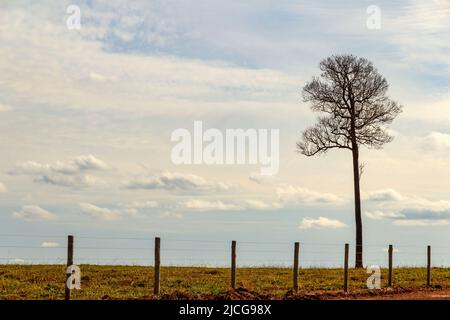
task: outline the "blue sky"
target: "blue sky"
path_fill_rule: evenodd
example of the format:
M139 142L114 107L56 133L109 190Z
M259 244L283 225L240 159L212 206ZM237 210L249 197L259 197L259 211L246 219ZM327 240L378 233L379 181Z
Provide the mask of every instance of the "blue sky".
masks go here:
M159 235L166 239L207 240L200 244L219 254L217 258L205 258L203 252L191 251L193 242L167 242L167 262L180 263L227 264L229 240L248 242L245 264L290 262L290 242L297 241L304 243L305 264L339 264L343 244L354 239L351 157L345 152L334 152L313 159L299 156L294 149L303 129L314 123L316 117L301 100L301 88L318 70L318 61L333 54L350 53L370 59L390 83L389 96L404 105L404 111L389 128L396 139L382 150L362 150L362 160L366 165L362 183L365 240L367 244L366 264L384 264L385 250L389 242L405 248L398 248L399 264L424 264L421 254L427 244L438 245L449 242L450 214L449 182L450 130L450 8L448 1L241 1L41 1L17 1L0 4L0 117L0 144L2 148L0 164L0 257L5 261L39 261L64 258L65 234L74 233L82 247L151 247L151 241L141 240ZM171 133L178 128L193 129L194 120L201 120L207 128L259 128L280 130L280 171L275 177L268 179L258 176L259 166L234 166L174 165L171 161ZM144 258L151 262L151 251L140 249L116 251L90 248L78 251L78 258L93 262L133 263L133 258ZM73 3L81 9L81 30L69 30L66 25L67 9ZM369 5L379 6L381 15L381 29L367 29ZM450 248L437 249L435 262L446 263L442 257ZM265 242L276 242L269 255ZM95 237L128 239L103 239L101 246ZM138 181L145 187L131 188Z

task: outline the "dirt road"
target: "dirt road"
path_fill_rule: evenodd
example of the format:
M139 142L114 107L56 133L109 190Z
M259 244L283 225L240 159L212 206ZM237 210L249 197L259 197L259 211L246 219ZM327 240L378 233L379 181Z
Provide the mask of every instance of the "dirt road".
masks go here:
M378 300L450 300L450 292L449 288L444 290L435 290L431 291L427 290L403 293L398 293L390 295L384 295L368 297L361 297L356 299L369 300L367 299Z

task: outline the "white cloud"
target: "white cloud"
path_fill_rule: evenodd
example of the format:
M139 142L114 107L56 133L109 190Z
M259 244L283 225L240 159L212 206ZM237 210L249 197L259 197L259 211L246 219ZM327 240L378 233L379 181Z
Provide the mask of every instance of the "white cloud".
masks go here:
M61 113L68 119L71 114L64 111L68 108L73 108L90 111L95 110L108 110L107 115L111 115L110 111L122 111L134 115L138 112L154 114L175 114L180 117L192 116L208 112L217 115L222 110L236 109L254 116L262 115L270 121L273 114L283 114L289 118L303 119L303 115L297 116L301 109L308 109L298 107L298 91L303 81L280 72L255 68L238 67L228 63L210 62L159 55L152 56L149 52L142 54L128 54L110 47L106 43L98 41L107 39L114 35L124 41L132 41L137 38L143 43L160 45L170 43L178 38L178 31L173 29L170 23L161 19L153 10L139 10L137 18L121 8L134 7L121 2L120 9L116 8L118 1L93 1L109 7L109 11L97 7L88 11L82 10L83 26L81 31L68 31L65 26L60 5L44 5L30 4L30 8L21 8L22 3L8 5L0 10L0 40L2 44L0 48L0 68L2 75L0 82L0 90L6 102L14 102L22 113L12 124L21 130L27 123L25 117L49 117L48 123L52 121L54 113ZM258 55L265 59L271 56L280 61L279 53L283 54L304 51L304 44L292 46L292 35L281 32L270 32L282 36L276 46L271 38L266 42L274 51L259 50L261 38L256 37L249 28L248 42L241 41L222 24L208 30L203 30L213 37L219 47L205 47L204 55L208 55L210 51L224 51L224 56L243 62L234 52L225 50L230 47L230 40L223 37L217 37L217 29L225 30L233 40L244 44L241 52L253 48L264 54ZM28 132L21 139L7 138L12 141L10 149L18 150L24 154L31 154L35 148L42 146L42 154L52 154L76 149L80 146L94 145L103 135L102 128L86 125L87 130L74 135L73 145L67 145L60 149L58 143L51 144L40 140L44 137L49 137L60 134L64 137L63 131L50 128L43 130L37 130L34 136ZM321 194L322 190L317 181L329 181L320 177L314 179L310 176L330 174L313 167L299 165L295 169L288 166L284 173L292 182L296 179L290 172L297 172L313 183L318 192L299 188L283 190L279 196L283 203L305 204L325 203L338 204L342 202L334 194ZM152 190L147 194L153 194L156 189L171 191L202 191L213 193L217 190L227 190L229 185L205 181L199 183L197 179L175 177L168 178L149 177L130 182L129 188L136 182L133 187ZM37 182L67 186L90 186L100 183L99 179L85 172L93 169L83 170L78 173L65 173L58 169L40 169L27 174ZM448 57L445 50L433 50L434 44L425 52L409 49L419 44L414 33L411 42L401 42L411 61L426 59L433 60L434 54L440 52L440 57ZM432 25L436 30L449 25L447 20L441 20L445 10L434 10L432 17L428 11L416 10L415 12L429 15L419 19L427 24L439 22L440 26ZM82 201L104 203L117 196L114 192L85 194L69 194L74 197L82 196ZM273 195L258 194L254 198L263 200L247 200L236 204L240 207L264 209L272 205L266 198ZM404 203L395 207L381 208L382 219L402 217L400 211L408 206ZM441 115L447 113L443 103L438 109L437 105L423 104L418 118L422 119L439 110ZM145 147L150 146L158 150L163 150L163 144L150 143L145 146L133 144L134 149L140 148L138 158L142 155L149 156ZM122 127L116 126L110 132L111 137L122 146L120 142L125 140ZM337 179L325 187L332 192L340 192L339 185L342 181L342 172L336 172ZM146 28L147 32L143 33L140 24L149 19L142 19L140 13L152 15L152 28ZM308 65L307 59L312 58L301 56L303 63L293 67L292 72L297 68L308 73L309 69L317 66ZM66 195L63 190L56 195L46 194L39 188L35 196L52 197L58 200ZM319 47L307 46L315 61L324 51ZM100 26L84 25L85 18L92 19L92 14L101 21ZM167 123L160 126L147 125L157 133L165 136ZM385 166L393 156L386 149L382 154L386 158L374 166ZM372 52L374 61L383 68L383 56L380 56L369 47L367 52ZM136 161L136 154L131 149L129 154L114 154L123 159ZM248 54L244 61L250 65L270 66L260 59L257 64ZM407 28L408 24L400 21L399 28L394 29L413 33L418 29ZM380 199L396 198L393 194L384 193L370 196ZM407 165L398 172L399 184L404 182ZM153 208L153 204L129 204L130 208ZM399 21L403 16L409 19L413 15L403 13L396 19L383 19L383 28L385 21ZM334 18L332 10L319 6L318 11L325 11L330 19ZM152 157L152 161L167 160L162 152ZM437 137L443 141L436 144L444 150L448 147L444 137ZM290 129L288 121L283 121L286 125L283 130L290 133L298 129ZM379 175L375 179L397 179L396 175L389 174L387 178ZM226 119L233 123L240 121L242 113L238 113L238 117ZM277 107L275 112L267 113L266 109L268 105ZM260 183L270 182L255 176L251 180ZM107 209L121 215L124 205L116 209ZM441 45L436 48L448 47L448 42L442 41L445 37L440 38ZM34 141L42 142L26 148L22 145ZM135 27L138 24L141 31L130 30L125 26ZM228 22L235 30L241 28L232 21ZM266 15L268 11L261 10L260 6L255 6L256 10ZM24 190L19 196L29 192L24 185L23 188L13 188ZM130 134L138 133L139 129L134 126ZM427 42L419 41L422 48L428 46ZM96 112L87 112L86 115L96 117ZM311 35L319 40L321 46L325 42L315 35ZM423 192L433 193L432 189L424 188ZM86 137L98 138L94 141L87 141ZM74 124L73 131L83 128ZM117 27L117 20L126 27ZM395 91L401 82L396 79ZM304 124L293 121L298 128ZM167 121L171 122L173 118L161 117ZM228 20L229 16L223 15L222 20ZM283 7L280 7L277 12L283 13ZM180 41L185 49L187 42ZM84 197L95 197L95 200L89 200ZM420 186L410 186L420 191ZM322 21L317 21L317 26L322 25ZM434 121L443 117L434 116ZM260 32L265 38L268 33ZM124 197L129 193L122 190ZM246 15L255 9L251 7ZM14 159L14 154L6 158ZM148 161L141 157L138 161ZM253 195L243 195L247 199ZM363 10L360 17L365 18ZM404 59L400 54L398 61ZM30 130L38 127L36 123ZM439 177L432 176L430 181ZM318 8L314 4L306 5ZM419 64L407 63L419 67ZM74 142L80 136L80 142ZM24 159L36 159L31 156ZM248 19L243 19L248 26ZM182 31L189 32L189 27ZM413 159L419 164L420 159ZM259 187L253 182L252 187ZM229 6L223 2L222 7ZM293 105L295 109L287 109ZM339 14L340 18L347 16ZM440 186L435 188L445 190ZM240 9L232 5L233 9ZM347 188L344 181L343 188ZM288 12L293 15L297 12ZM383 13L388 13L388 8Z
M16 258L9 260L9 263L16 264L24 264L27 262L23 259L19 258Z
M53 175L49 174L50 175L42 175L34 179L34 181L37 182L67 187L84 187L96 185L102 183L101 180L91 175L70 176L66 175L56 175L58 174Z
M446 200L431 200L423 198L407 198L404 202L400 204L400 208L404 211L409 211L424 212L428 211L433 212L450 212L450 201Z
M426 102L427 106L425 113L423 107L424 102L422 101L412 102L405 111L402 117L404 117L415 122L427 122L426 132L435 127L436 125L448 127L450 120L450 88L441 89L441 93L435 94L429 102ZM423 136L416 137L414 142L417 143L417 147L427 151L442 151L447 150L447 133L444 133L434 130Z
M436 73L436 65L440 66L438 72L448 72L450 64L450 58L445 54L450 49L450 45L448 41L441 41L448 36L449 31L448 22L450 18L450 6L448 1L442 0L435 0L431 1L423 0L410 0L407 5L400 7L402 12L395 12L398 16L383 20L387 22L383 28L390 30L390 37L387 39L398 48L396 49L403 54L405 63L409 65L414 64L421 71L427 71L431 73ZM398 30L406 31L400 34Z
M21 210L13 213L13 217L17 219L23 220L28 222L41 221L45 221L52 220L56 219L56 215L36 205L25 205L27 206L23 206Z
M124 207L131 208L139 209L150 208L157 208L159 205L160 204L156 201L149 200L146 200L142 201L134 201L123 205Z
M346 224L338 220L331 219L324 217L320 217L316 219L312 218L303 218L303 219L299 226L299 229L313 229L311 228L320 229L334 229L346 227Z
M250 199L239 201L232 203L228 203L218 200L191 199L187 201L180 203L182 208L193 210L243 210L247 209L260 210L275 209L283 207L277 202L266 202L259 200L254 199Z
M13 110L13 108L11 106L3 104L0 103L0 112L4 112Z
M377 201L375 202L381 201L379 202L386 201L399 201L403 199L402 195L396 191L392 189L382 189L384 190L379 190L368 193L364 200L371 201Z
M443 200L433 201L423 198L415 198L403 197L401 201L385 204L379 209L365 211L365 214L368 218L378 220L387 220L398 226L431 226L446 225L450 223L450 201Z
M55 242L47 241L45 241L41 243L41 247L47 248L51 248L60 247L61 245L59 243Z
M233 204L223 203L222 201L218 200L211 200L213 201L197 199L193 199L182 203L182 206L187 209L198 210L238 210L242 208L238 206Z
M425 0L410 0L411 7L409 6L410 12L409 21L414 22L413 28L414 26L418 29L424 29L430 32L445 31L449 30L448 22L450 18L450 3L445 0L433 0L429 1Z
M53 164L43 164L38 162L32 161L17 164L15 168L9 172L10 174L17 175L27 175L32 177L35 182L68 187L83 187L90 186L101 183L101 180L85 172L105 170L109 167L103 161L91 155L81 155L66 162L58 161Z
M311 204L315 203L324 204L337 204L346 201L340 197L330 193L321 193L303 188L291 186L292 185L284 185L276 188L276 192L281 202L287 203L300 204Z
M68 163L69 168L70 166L75 167L75 170L103 170L108 169L108 165L106 163L92 155L83 155L75 158L75 159Z
M262 175L258 173L253 173L247 178L252 181L259 184L271 184L275 182L275 176L263 175Z
M172 56L116 53L112 50L105 50L105 43L102 42L104 34L124 35L128 37L126 30L113 31L115 26L84 25L79 32L69 32L60 19L52 19L61 15L60 8L47 6L45 11L37 7L30 9L0 10L0 42L4 45L0 47L2 78L2 89L24 105L44 105L57 108L71 108L87 110L104 110L137 111L153 114L178 114L187 109L195 106L195 110L211 113L219 110L210 106L213 101L218 102L222 111L230 107L230 103L223 103L224 98L230 99L232 91L235 101L263 101L275 98L287 100L286 96L296 92L300 79L282 72L266 69L245 68L221 62L204 62L193 59L179 58ZM102 19L100 15L107 13L87 9L84 13L90 12L92 18ZM148 34L146 38L161 39L157 34ZM109 14L117 18L116 8L111 8ZM114 74L111 74L111 65L115 65ZM266 104L254 104L255 109ZM154 107L148 107L151 100ZM232 108L241 106L231 104ZM10 26L14 26L13 33Z
M167 218L171 218L182 219L184 218L183 214L176 212L171 212L167 211L162 213L162 217Z
M132 208L118 209L112 209L101 207L88 203L80 203L79 205L83 213L91 217L96 218L102 220L108 221L121 219L124 215L130 215L132 216L137 214L137 210Z
M404 218L404 215L400 214L401 213L389 212L384 212L379 210L377 211L366 211L365 214L368 218L376 220L387 219L393 219L400 218Z
M282 206L280 203L276 202L272 202L270 203L259 200L251 199L247 199L249 200L245 200L245 207L248 209L262 209L260 210L267 209L272 209L281 208Z
M439 132L432 132L427 135L421 139L421 143L423 148L427 150L442 152L450 152L450 134L447 134Z
M7 191L7 189L5 185L1 182L0 183L0 193L3 193Z
M401 226L424 226L422 227L429 226L445 226L450 224L449 220L430 220L423 219L419 220L397 220L393 222L394 225Z
M75 158L71 160L66 162L58 161L53 164L42 164L37 162L31 161L19 164L16 166L16 170L12 171L14 172L26 174L39 174L46 171L50 171L55 173L66 174L76 174L82 171L93 170L104 170L108 168L106 164L102 161L91 155L83 155Z
M210 182L199 176L191 174L183 174L174 172L163 172L161 173L145 177L138 177L126 183L126 187L129 189L159 189L173 191L226 191L234 188L234 186L223 182Z
M110 81L116 81L118 80L117 77L113 76L107 76L99 74L95 72L91 71L89 75L92 80L101 82Z

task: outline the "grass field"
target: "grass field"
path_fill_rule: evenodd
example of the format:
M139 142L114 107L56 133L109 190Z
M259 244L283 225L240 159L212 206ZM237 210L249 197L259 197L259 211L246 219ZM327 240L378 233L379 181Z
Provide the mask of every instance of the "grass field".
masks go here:
M273 299L317 297L342 291L343 283L343 270L317 268L301 269L299 274L300 292L295 296L290 293L292 284L292 270L285 268L240 268L237 272L237 285L239 289L235 291L229 291L230 273L229 269L221 268L181 267L161 267L161 299L187 299L191 298L208 299L251 299L258 298ZM81 265L81 290L73 290L72 299L156 299L152 294L153 272L152 267ZM64 299L65 267L60 265L0 265L0 299ZM426 268L396 268L393 276L394 290L419 290L425 288L426 276ZM368 291L366 285L368 274L363 270L349 269L349 291L365 294L375 294ZM446 289L450 287L450 268L432 268L432 283L434 287ZM382 288L387 287L387 269L382 271Z

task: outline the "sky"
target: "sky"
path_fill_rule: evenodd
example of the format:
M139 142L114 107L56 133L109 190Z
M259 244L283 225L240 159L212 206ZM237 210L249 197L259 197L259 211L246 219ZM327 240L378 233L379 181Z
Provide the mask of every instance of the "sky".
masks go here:
M334 54L351 54L371 60L390 85L388 96L403 105L403 111L387 130L396 138L381 150L362 149L360 158L365 167L361 182L365 252L365 264L385 264L387 244L395 244L397 264L422 265L426 260L426 245L433 245L433 262L447 266L450 252L450 84L450 6L449 0L343 1L186 0L118 1L95 0L87 1L2 1L0 5L0 220L0 260L5 263L65 262L66 235L75 234L76 262L152 264L153 237L161 236L163 264L227 265L231 240L238 240L238 264L291 264L293 241L301 241L302 265L340 265L345 242L354 244L353 184L350 151L333 151L313 159L296 153L295 145L304 129L315 123L317 116L301 98L302 87L313 77L319 75L318 62ZM269 177L260 175L260 165L176 165L171 158L173 132L178 129L194 130L194 121L202 121L204 129L279 129L279 172ZM72 5L80 10L80 28L67 27L73 16ZM373 5L379 10L380 28L369 28L367 23L373 16Z

